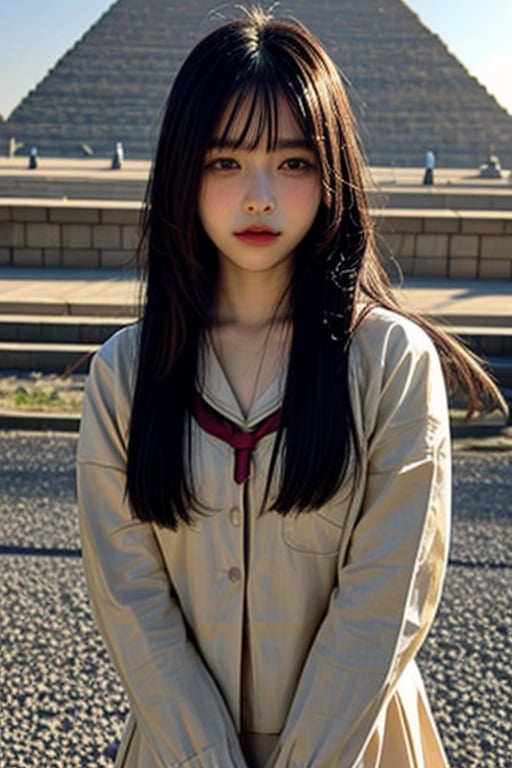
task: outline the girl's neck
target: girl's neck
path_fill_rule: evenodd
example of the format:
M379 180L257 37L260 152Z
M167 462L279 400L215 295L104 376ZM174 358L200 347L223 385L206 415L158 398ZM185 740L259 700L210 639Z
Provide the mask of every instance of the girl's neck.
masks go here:
M287 355L290 338L288 289L289 276L282 280L276 280L274 276L263 273L248 273L244 271L241 275L221 274L218 284L212 324L210 330L210 339L226 376L246 418L251 412L254 404L275 377L280 365Z
M289 273L279 275L264 273L250 273L234 274L230 272L222 272L219 276L214 307L213 320L213 325L222 326L229 325L257 332L265 329L268 325L289 318L289 303L287 294L289 286Z

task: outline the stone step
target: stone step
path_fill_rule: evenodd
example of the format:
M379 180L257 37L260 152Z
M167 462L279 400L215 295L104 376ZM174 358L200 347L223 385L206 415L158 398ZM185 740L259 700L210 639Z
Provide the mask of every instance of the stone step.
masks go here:
M393 189L391 185L391 172L380 191L369 193L370 200L374 208L383 207L388 210L393 209L417 209L457 211L461 210L484 211L512 211L512 186L488 189L482 186L470 188L453 185L452 189L448 190L447 185L434 187L426 192L427 188L409 188ZM418 168L418 185L422 178L423 170Z
M94 324L119 327L135 320L139 315L139 310L129 298L103 302L90 299L76 293L75 297L69 292L64 299L41 299L39 290L30 289L35 298L0 297L0 323L3 327L18 323L21 328L28 328L32 325L45 325L58 324L62 327L88 325ZM439 300L442 307L438 310L428 307L426 311L429 317L441 323L450 331L463 336L486 335L507 336L512 330L512 304L509 313L486 311L479 307L476 312L459 312L446 302ZM406 307L411 308L415 305L413 300L405 301L402 293L399 298ZM15 335L8 341L23 337ZM492 295L487 301L492 305ZM128 298L132 292L127 291ZM9 331L12 335L16 331Z
M465 314L453 312L447 313L432 311L428 313L429 317L443 323L450 332L466 335L483 332L505 334L512 330L512 306L510 315L482 314Z
M376 209L422 209L433 210L512 211L512 185L507 180L505 172L503 181L487 186L481 181L473 186L463 186L464 179L446 182L448 171L444 169L437 169L436 184L433 188L422 187L423 167L415 169L415 176L406 175L402 169L396 171L390 168L387 172L377 168L373 174L382 186L376 191L370 189L368 193L371 206ZM39 161L39 169L34 172L27 172L25 164L10 172L3 171L0 175L0 198L45 198L49 199L143 201L147 183L147 177L131 178L123 169L117 176L110 170L109 161L105 160L105 174L102 178L98 170L94 178L90 175L83 178L55 173L49 168L51 161L44 158Z
M125 325L134 322L134 317L90 317L56 316L0 315L0 341L22 344L100 344ZM483 325L480 317L480 325L455 325L445 326L449 332L457 335L479 355L495 355L499 357L512 355L512 326L493 326L489 324ZM488 320L495 320L498 318L488 318Z
M100 344L125 325L134 322L134 317L82 316L54 315L0 314L0 341L21 345L30 344ZM503 318L491 317L483 319L465 316L465 324L454 323L445 326L448 331L460 337L478 354L490 354L500 356L512 355L512 318Z
M485 359L488 364L490 370L493 374L497 383L502 390L508 390L508 396L512 391L512 356L500 357L490 355L485 357ZM508 398L510 404L510 395Z
M498 358L512 356L512 326L508 327L458 326L451 326L446 329L462 339L476 354L486 356L492 356Z
M90 200L126 200L143 201L147 180L131 179L120 177L116 179L107 178L99 179L56 178L49 175L22 175L18 173L10 175L3 174L0 178L0 197L9 198L35 198Z
M32 300L12 299L0 300L0 317L11 316L30 316L35 317L40 316L47 317L78 318L82 317L93 318L113 318L120 321L129 318L134 319L139 310L128 302L117 302L105 303L98 301L80 299L76 301L66 301L65 305L52 299L46 301L41 299Z
M0 342L0 369L4 371L38 371L44 373L57 373L61 375L67 373L87 373L91 357L98 348L98 344L81 344L31 343L23 344L11 342Z
M134 321L131 317L102 317L15 315L11 315L0 315L0 341L22 344L33 343L68 344L100 344L123 326Z
M0 369L18 371L40 371L44 373L56 373L61 375L70 372L83 373L87 372L91 357L98 348L100 343L72 343L24 342L0 341ZM465 339L476 353L482 356L494 374L500 386L508 388L512 388L512 335L502 335L493 336L490 340L505 339L503 346L499 348L484 336L479 336L475 342L474 337Z

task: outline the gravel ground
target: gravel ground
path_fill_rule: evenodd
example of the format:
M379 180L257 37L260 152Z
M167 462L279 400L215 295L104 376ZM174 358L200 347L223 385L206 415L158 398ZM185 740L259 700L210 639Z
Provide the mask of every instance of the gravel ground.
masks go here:
M97 768L113 766L104 750L120 734L127 707L125 698L91 618L81 566L75 500L73 467L76 436L0 432L0 454L2 458L2 481L0 485L0 600L0 641L3 655L0 676L0 768ZM509 768L512 764L512 563L511 548L512 508L512 452L457 452L454 462L455 506L452 551L445 591L438 617L420 658L435 714L453 768Z

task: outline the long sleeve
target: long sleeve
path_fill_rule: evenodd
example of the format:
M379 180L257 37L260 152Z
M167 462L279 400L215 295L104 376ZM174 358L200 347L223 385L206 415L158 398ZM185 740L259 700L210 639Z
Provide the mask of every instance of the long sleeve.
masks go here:
M116 345L110 344L93 362L86 390L78 452L77 481L83 557L91 602L98 625L123 683L136 721L148 750L148 764L162 767L185 766L192 768L241 768L246 765L232 720L218 688L188 635L181 610L173 595L173 591L152 526L134 519L125 497L126 434L129 417L129 398L126 391L133 372Z
M410 324L389 327L380 347L365 348L364 330L355 357L355 390L359 390L365 415L364 455L366 474L363 502L352 533L348 553L339 564L338 581L325 618L311 648L277 746L267 763L268 768L351 768L357 767L379 716L408 663L413 659L431 624L440 595L447 557L450 479L449 432L444 384L437 355L423 333ZM359 408L356 391L354 409Z

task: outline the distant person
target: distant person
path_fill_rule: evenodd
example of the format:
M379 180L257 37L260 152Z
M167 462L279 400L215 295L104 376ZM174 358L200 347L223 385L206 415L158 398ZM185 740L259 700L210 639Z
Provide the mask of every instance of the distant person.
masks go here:
M418 314L400 308L380 262L365 189L366 172L352 115L339 71L316 38L301 25L254 10L208 34L188 56L174 81L163 120L144 217L144 257L148 275L143 319L112 336L94 358L86 387L77 462L79 510L84 564L93 610L127 693L131 711L116 759L116 768L355 768L445 768L447 763L415 659L434 618L447 562L451 492L449 422L443 371L468 392L471 412L500 394L477 363L454 338Z
M112 169L116 170L121 169L123 164L124 158L124 151L122 142L117 142L115 146L114 154L112 160Z
M434 150L427 150L425 158L425 172L423 180L423 185L433 185L434 181L434 171L436 163L436 156Z
M9 145L8 149L9 157L13 157L15 156L17 151L23 146L23 142L17 141L15 137L10 137L9 140Z
M497 179L502 178L502 168L500 160L493 147L491 146L486 162L480 166L480 178L493 178Z
M29 161L28 168L32 170L37 168L38 166L38 150L36 146L32 146L29 152Z

